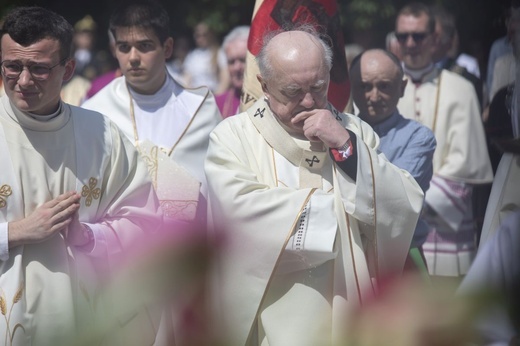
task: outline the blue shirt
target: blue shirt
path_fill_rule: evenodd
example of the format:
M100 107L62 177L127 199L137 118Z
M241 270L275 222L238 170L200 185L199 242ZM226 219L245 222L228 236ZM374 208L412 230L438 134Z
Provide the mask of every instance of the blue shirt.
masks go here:
M380 145L379 150L384 153L388 160L396 166L407 171L413 176L424 192L428 190L433 173L433 157L436 146L436 141L433 132L425 126L411 119L406 119L396 111L390 117L379 123L371 126L380 138ZM425 221L420 217L412 240L412 247L421 246L424 242L428 234L428 226Z

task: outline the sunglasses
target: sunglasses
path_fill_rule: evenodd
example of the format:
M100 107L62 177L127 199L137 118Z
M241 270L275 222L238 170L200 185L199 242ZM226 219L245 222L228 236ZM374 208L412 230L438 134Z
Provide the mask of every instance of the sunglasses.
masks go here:
M402 44L406 43L409 37L411 36L413 40L417 43L421 43L428 35L428 33L422 32L419 32L415 33L395 33L395 36L398 42Z

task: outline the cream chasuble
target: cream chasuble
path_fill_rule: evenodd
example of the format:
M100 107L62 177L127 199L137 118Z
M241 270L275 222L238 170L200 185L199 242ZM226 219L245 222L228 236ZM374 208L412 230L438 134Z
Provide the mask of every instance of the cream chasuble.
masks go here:
M124 254L124 249L146 234L160 227L161 218L157 211L159 207L145 164L138 160L138 155L132 146L120 133L115 125L107 122L101 115L62 103L60 114L47 121L36 120L12 107L7 97L2 97L0 108L0 159L3 165L0 181L0 227L7 227L6 223L24 218L45 202L67 191L76 190L82 194L78 220L92 228L95 239L94 250L89 255L69 246L61 233L41 243L23 245L10 249L7 258L0 262L0 309L4 318L0 318L0 335L6 345L70 345L71 338L87 332L103 322L112 304L95 306L96 281L92 260L97 259L106 264L108 259ZM142 340L153 340L154 331L148 327L142 330Z
M151 96L149 104L143 104L144 98L133 98L123 76L116 79L83 104L82 107L103 113L117 124L126 136L136 147L147 164L166 220L176 220L189 221L195 218L196 212L205 213L206 205L206 182L203 166L209 140L209 134L222 118L213 97L208 88L184 89L170 75L158 95ZM143 109L147 109L149 118L145 119L140 113ZM171 117L170 121L164 119L159 123L160 114ZM153 113L153 109L157 110L157 115Z
M437 142L437 146L433 160L434 174L455 181L475 184L491 182L493 178L492 171L487 151L485 138L476 95L471 84L463 78L449 71L435 69L423 78L422 84L414 84L411 80L407 85L404 96L399 100L398 109L404 117L416 120L434 131Z
M472 209L472 185L490 183L493 178L492 170L487 150L477 97L470 82L450 71L435 69L423 77L421 83L408 82L404 96L399 100L398 109L405 117L416 120L428 127L434 132L438 144L433 159L434 174L430 187L425 196L426 208L425 219L433 229L423 247L430 273L436 275L458 276L465 273L470 265L476 249L474 240L475 232ZM434 212L429 214L428 207Z
M402 171L377 154L378 138L371 128L356 117L331 110L338 120L357 136L358 169L355 182L331 161L327 148L312 148L308 141L292 138L278 123L263 100L259 100L247 112L224 120L211 134L205 170L208 180L210 210L217 228L225 236L215 270L214 300L216 311L216 322L233 345L321 345L340 340L350 310L375 293L378 278L401 273L422 203L423 192L407 172Z

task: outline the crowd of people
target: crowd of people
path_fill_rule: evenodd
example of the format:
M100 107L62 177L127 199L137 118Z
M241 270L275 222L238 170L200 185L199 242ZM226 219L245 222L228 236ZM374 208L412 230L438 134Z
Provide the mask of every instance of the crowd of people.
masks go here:
M5 345L456 345L517 345L520 338L520 199L520 88L514 88L520 81L520 1L512 0L507 16L507 36L493 43L485 80L471 56L459 52L455 17L441 7L412 2L399 9L385 48L349 46L347 58L351 100L343 110L333 105L328 94L338 50L315 22L301 22L268 32L251 58L251 26L237 26L220 41L206 21L193 27L194 48L171 37L169 13L156 1L132 0L115 7L108 24L109 56L92 52L97 26L89 15L72 25L56 12L37 6L14 6L1 21L0 50L2 93L0 103L0 249L0 329ZM263 95L244 108L245 65L255 63L257 88Z

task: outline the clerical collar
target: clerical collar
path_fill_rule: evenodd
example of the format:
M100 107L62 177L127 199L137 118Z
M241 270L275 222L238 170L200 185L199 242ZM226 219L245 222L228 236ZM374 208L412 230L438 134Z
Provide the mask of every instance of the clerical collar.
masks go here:
M13 104L11 103L10 99L6 97L2 97L0 100L2 100L5 109L10 118L22 126L31 130L45 132L58 130L67 124L70 118L70 113L69 108L65 108L66 106L60 101L57 111L47 115L37 115L33 113L25 112L19 109Z
M58 116L62 111L62 104L60 101L58 109L55 112L48 115L40 115L29 112L23 112L22 110L22 113L25 113L30 117L36 120L44 122L48 121Z
M421 82L423 77L431 72L434 68L434 65L435 64L431 63L425 67L421 69L415 69L417 70L408 69L403 63L403 69L405 73L406 74L410 76L412 80L412 82L417 83Z
M168 101L172 96L172 89L175 98L182 90L178 84L174 82L172 77L167 73L166 79L162 86L155 94L147 95L142 94L138 93L128 84L128 89L130 92L132 98L139 106L142 109L150 112L155 110L161 108L166 105Z

